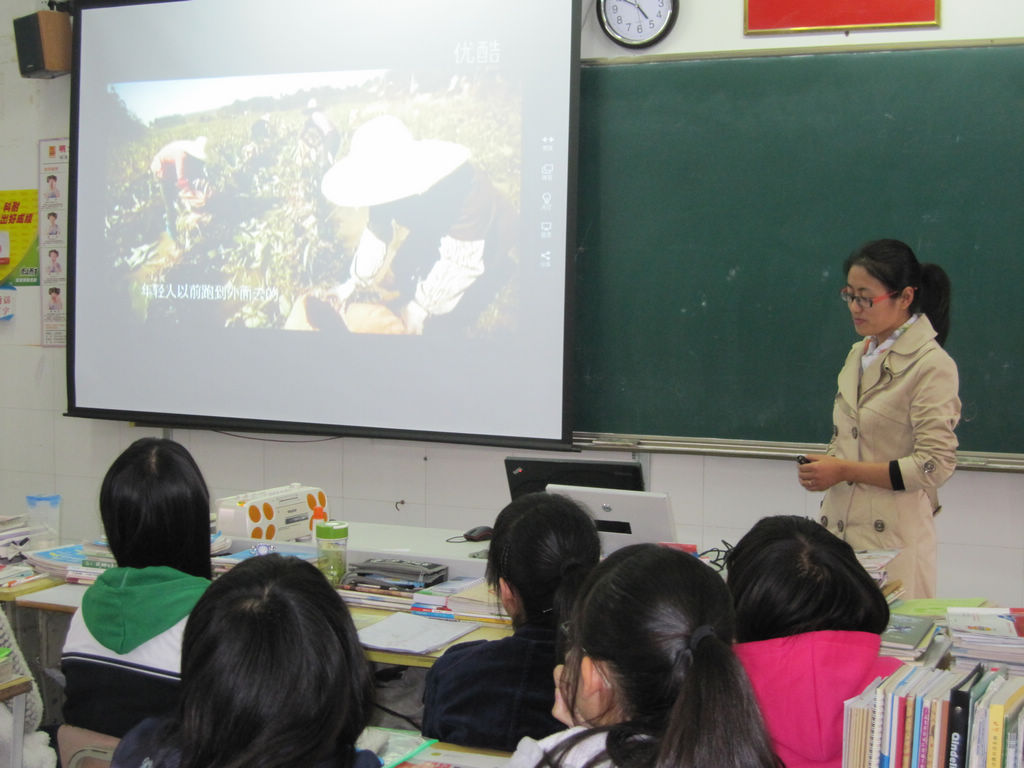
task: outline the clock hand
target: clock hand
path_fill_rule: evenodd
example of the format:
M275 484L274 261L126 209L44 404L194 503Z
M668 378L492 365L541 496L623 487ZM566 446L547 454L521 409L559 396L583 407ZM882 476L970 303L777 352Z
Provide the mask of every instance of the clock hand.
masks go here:
M621 0L629 5L633 6L644 19L649 19L648 15L644 11L637 0Z

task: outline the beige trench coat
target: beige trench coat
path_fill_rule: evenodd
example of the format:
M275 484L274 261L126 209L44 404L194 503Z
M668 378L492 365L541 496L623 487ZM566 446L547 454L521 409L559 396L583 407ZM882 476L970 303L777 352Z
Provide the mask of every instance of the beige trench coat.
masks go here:
M934 597L936 577L936 537L933 517L939 510L937 490L955 470L957 441L954 431L961 415L956 364L935 340L935 330L923 314L862 375L860 362L867 342L858 340L851 350L839 375L833 414L833 434L828 453L844 459L868 462L898 461L905 490L895 491L863 484L842 482L828 490L821 505L821 523L856 549L898 549L902 551L888 567L889 579L901 579L908 598Z

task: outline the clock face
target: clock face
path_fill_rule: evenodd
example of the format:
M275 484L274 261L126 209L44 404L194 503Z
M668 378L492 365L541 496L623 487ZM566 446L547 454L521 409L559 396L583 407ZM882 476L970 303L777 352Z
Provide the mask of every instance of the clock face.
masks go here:
M678 12L678 0L598 0L598 16L603 30L614 41L627 47L643 47L653 44L668 34L675 22Z

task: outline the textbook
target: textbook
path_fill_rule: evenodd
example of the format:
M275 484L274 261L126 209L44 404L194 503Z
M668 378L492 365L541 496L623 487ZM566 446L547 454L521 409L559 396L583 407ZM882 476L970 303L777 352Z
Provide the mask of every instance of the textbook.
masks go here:
M988 713L987 754L985 766L978 766L978 768L1003 768L1007 760L1006 735L1009 730L1008 721L1016 718L1024 705L1024 678L1010 678L993 696L988 703Z
M881 654L892 656L905 660L914 660L920 658L925 652L934 635L936 626L933 618L929 616L909 616L892 612L887 629L881 634Z
M946 743L945 747L946 765L950 768L964 768L966 755L968 721L971 698L971 689L984 673L984 666L979 663L966 675L962 678L950 692L949 697L949 711Z

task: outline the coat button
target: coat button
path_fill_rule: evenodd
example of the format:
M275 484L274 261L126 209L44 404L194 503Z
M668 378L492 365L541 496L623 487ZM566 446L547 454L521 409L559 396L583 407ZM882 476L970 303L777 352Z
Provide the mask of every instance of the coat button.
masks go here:
M859 435L859 432L857 427L853 427L852 430L852 438L857 439Z
M836 437L838 436L839 432L837 425L833 424L833 436Z
M875 520L873 526L875 531L880 533L884 531L886 526L883 520L879 519Z
M844 529L845 525L844 526L844 521L840 520L838 520L836 525L839 532L842 533Z
M923 471L927 474L934 472L936 468L935 461L928 459L922 466Z
M826 527L827 529L828 525L828 517L823 515L820 520L822 526Z

